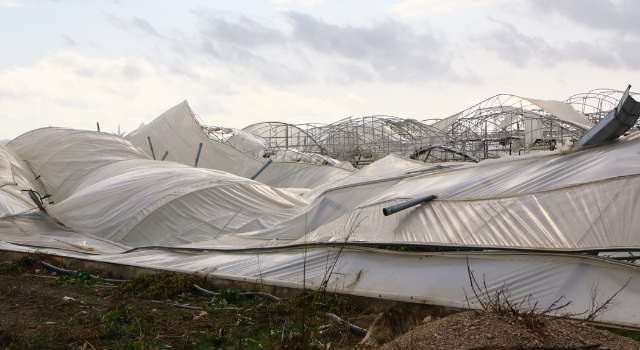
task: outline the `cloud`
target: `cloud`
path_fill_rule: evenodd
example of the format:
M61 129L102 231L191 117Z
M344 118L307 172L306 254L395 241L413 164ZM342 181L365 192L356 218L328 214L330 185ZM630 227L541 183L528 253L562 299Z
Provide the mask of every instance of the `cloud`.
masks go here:
M66 35L61 35L64 41L64 45L68 47L77 45L76 41L75 41L70 37Z
M392 6L393 11L402 16L407 17L415 17L427 13L442 13L450 11L453 9L463 7L471 7L484 6L517 1L520 0L407 0Z
M306 14L291 11L284 13L293 27L291 35L294 41L318 55L333 58L342 66L346 64L357 64L364 67L353 74L352 78L364 77L368 80L369 75L363 72L371 69L379 79L392 82L424 82L444 79L451 80L461 80L460 76L453 71L450 63L452 56L448 51L448 44L446 40L430 32L418 33L406 24L390 19L385 20L368 27L341 26L327 23Z
M499 58L512 64L520 68L525 68L532 62L547 62L551 63L555 61L554 57L555 53L542 37L530 36L520 33L514 25L510 23L495 21L500 24L500 29L484 34L478 36L477 39L487 49L497 54Z
M119 123L123 130L133 130L142 122L148 122L182 100L188 99L194 109L208 124L238 127L243 127L259 120L265 120L273 118L303 121L316 120L322 117L333 119L346 113L340 106L322 97L306 96L295 90L287 91L253 79L252 83L248 85L246 78L226 69L208 64L197 65L181 63L200 78L195 81L183 75L173 73L169 66L134 56L125 56L113 59L96 58L83 55L71 50L64 50L44 56L37 64L0 72L0 120L4 121L0 132L0 139L11 139L29 130L50 125L95 130L95 123L100 122L102 131L115 131Z
M129 20L125 20L118 17L111 15L107 15L107 21L111 24L120 29L126 32L136 32L140 33L144 35L156 37L161 37L160 33L147 21L143 19L136 17Z
M320 3L324 2L324 0L294 0L293 2L299 3L307 7L312 7ZM290 3L293 1L291 0L270 0L271 3L280 4Z
M255 49L264 46L283 44L286 40L284 34L277 30L266 26L244 15L229 16L228 14L218 13L198 13L194 12L201 20L204 26L200 31L206 39L217 43L235 47L243 47L249 49Z
M174 45L174 51L182 54L186 51L193 52L202 58L215 60L216 64L222 64L231 69L236 70L251 71L258 74L266 81L279 86L291 84L298 84L308 81L312 75L301 68L301 62L296 60L296 49L289 46L290 40L285 33L271 25L260 22L245 15L197 9L191 12L199 19L200 27L196 37L184 37L179 40L180 44Z
M640 21L636 18L640 12L640 2L636 0L582 0L578 2L571 0L528 0L534 12L544 17L551 15L557 15L565 18L577 24L596 29L606 29L615 31L620 34L627 35L636 36L640 35Z
M640 40L633 38L616 38L612 39L604 38L599 39L595 38L589 41L577 40L572 41L566 40L555 45L549 44L544 37L523 34L511 23L499 21L493 21L501 25L499 29L475 37L476 42L495 54L501 59L510 63L519 68L525 68L533 64L547 67L551 67L561 63L574 62L584 62L598 67L617 70L622 69L639 70L637 63L640 58Z
M280 12L290 29L241 15L197 9L192 12L198 16L201 25L197 36L193 38L182 38L182 45L174 45L177 50L184 52L187 46L192 51L226 65L231 69L255 70L264 80L277 85L299 84L314 80L342 84L348 84L360 81L369 82L376 80L391 82L427 82L443 80L457 81L467 79L454 72L451 63L453 59L445 39L430 32L418 32L407 25L391 19L387 19L368 26L356 26L331 24L309 15L293 11Z
M3 0L2 2L2 6L9 7L18 7L22 5L22 4L26 2L26 0Z

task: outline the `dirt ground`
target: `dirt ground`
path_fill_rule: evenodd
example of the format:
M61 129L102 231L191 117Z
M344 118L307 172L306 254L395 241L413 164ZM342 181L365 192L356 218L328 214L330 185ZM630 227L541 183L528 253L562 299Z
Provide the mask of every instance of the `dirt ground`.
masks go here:
M185 289L153 286L150 281L116 287L98 284L80 285L60 284L57 276L35 266L16 269L14 265L0 264L0 349L303 349L499 349L640 349L640 342L603 330L598 330L576 321L563 319L547 319L539 329L533 330L522 322L486 312L470 311L442 318L419 308L390 309L381 314L357 310L341 297L304 293L275 303L262 298L242 299L233 291L226 291L215 299ZM369 330L366 336L349 330L348 325L324 317L325 312L332 312L348 322ZM187 287L192 281L166 280L174 286L184 282ZM626 333L631 337L640 338L638 333ZM155 291L155 297L149 297L148 291ZM191 309L173 305L202 308Z
M486 312L470 311L425 323L397 338L387 343L381 348L385 350L406 349L467 349L471 350L510 349L535 349L539 350L548 349L608 349L625 350L640 349L640 343L631 339L619 336L610 332L593 328L576 321L558 318L548 318L540 329L533 330L521 322L515 321Z

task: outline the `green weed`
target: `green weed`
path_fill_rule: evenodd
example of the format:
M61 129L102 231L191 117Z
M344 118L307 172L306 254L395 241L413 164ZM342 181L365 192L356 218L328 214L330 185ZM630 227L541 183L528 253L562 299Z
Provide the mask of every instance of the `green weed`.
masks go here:
M157 274L140 276L124 283L118 288L119 295L132 296L147 299L163 299L174 298L181 295L186 295L192 288L192 284L203 284L202 279L194 275L179 274L171 272L162 272Z
M183 292L178 295L175 300L179 302L189 301L190 300L194 299L194 297L191 293L187 292Z
M27 254L16 260L8 264L4 264L0 269L0 274L11 275L20 274L40 267L40 263L50 256L40 252L36 252L34 253Z
M219 294L208 303L208 307L214 309L231 307L235 306L240 300L239 291L235 290L227 289L229 290L223 290L219 291Z
M72 272L68 275L63 276L55 280L52 285L56 287L75 286L80 285L89 286L91 285L102 284L103 282L102 278L92 278L88 271L82 270L78 270Z

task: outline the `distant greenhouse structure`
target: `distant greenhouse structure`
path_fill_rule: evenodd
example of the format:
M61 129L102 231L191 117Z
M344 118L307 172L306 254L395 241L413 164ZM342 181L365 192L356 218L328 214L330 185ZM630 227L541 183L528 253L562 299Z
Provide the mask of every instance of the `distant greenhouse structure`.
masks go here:
M206 126L194 115L211 139L230 144L237 148L239 139L249 148L252 156L279 160L343 166L347 164L359 169L391 154L428 163L451 162L476 162L508 155L514 156L569 147L619 103L624 91L608 89L596 89L588 92L574 95L564 101L540 100L505 94L496 95L447 118L418 120L384 115L345 118L329 124L308 123L294 124L277 121L267 121L250 125L240 130Z

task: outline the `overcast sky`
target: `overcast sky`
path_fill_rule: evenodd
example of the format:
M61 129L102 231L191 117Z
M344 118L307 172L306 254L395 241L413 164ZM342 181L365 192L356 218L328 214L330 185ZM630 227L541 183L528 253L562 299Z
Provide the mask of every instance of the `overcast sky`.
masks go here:
M640 22L635 18L640 11L639 0L344 0L150 1L93 1L0 0L0 139L11 139L31 129L52 125L94 130L98 121L103 131L132 130L185 99L206 124L240 128L253 123L268 120L328 123L349 116L384 114L416 119L444 118L496 94L507 93L531 98L563 100L572 95L598 88L624 89L630 83L640 93Z

